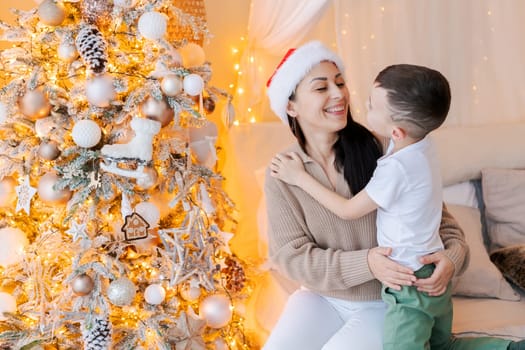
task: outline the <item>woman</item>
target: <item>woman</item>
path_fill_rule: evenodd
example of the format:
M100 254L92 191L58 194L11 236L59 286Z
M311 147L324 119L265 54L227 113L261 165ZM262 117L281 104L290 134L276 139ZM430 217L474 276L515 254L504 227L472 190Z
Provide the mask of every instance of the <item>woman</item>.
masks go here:
M304 287L291 295L283 312L264 348L268 350L307 349L381 349L385 306L381 299L381 281L390 288L399 289L403 285L414 285L430 295L442 295L453 275L463 273L468 259L468 251L462 231L444 207L440 231L445 250L423 257L422 264L436 264L436 269L429 279L416 279L411 270L388 259L390 248L377 246L374 212L352 222L340 219L297 187L291 186L267 174L265 186L269 227L269 257L283 275L300 283ZM287 54L268 83L268 94L272 110L290 127L298 142L289 151L297 152L303 161L306 171L326 186L347 198L361 190L368 182L376 165L376 160L382 155L384 141L379 142L367 129L352 120L349 110L349 94L344 78L343 64L338 56L318 42L310 42Z

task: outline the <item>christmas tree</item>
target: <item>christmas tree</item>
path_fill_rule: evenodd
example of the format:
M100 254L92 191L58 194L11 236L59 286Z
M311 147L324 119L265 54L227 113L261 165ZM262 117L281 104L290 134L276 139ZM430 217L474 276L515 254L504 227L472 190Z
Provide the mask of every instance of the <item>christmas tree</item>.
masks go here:
M219 100L227 100L223 119L228 126L232 119L231 97L222 90L209 86L211 68L204 55L201 43L209 37L201 1L145 0L40 0L36 8L29 11L14 10L17 24L0 23L1 40L12 42L13 47L0 52L1 88L0 96L0 349L250 349L257 348L243 327L242 305L250 291L250 281L246 279L246 264L231 252L228 245L235 227L234 205L222 188L222 178L217 169L214 127L207 118Z

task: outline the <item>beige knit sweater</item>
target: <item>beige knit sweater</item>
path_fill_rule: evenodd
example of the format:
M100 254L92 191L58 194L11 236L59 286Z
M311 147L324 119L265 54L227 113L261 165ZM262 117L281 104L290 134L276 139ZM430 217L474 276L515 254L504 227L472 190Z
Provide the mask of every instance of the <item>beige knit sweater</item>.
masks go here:
M356 220L343 220L332 213L298 187L289 185L270 176L267 169L265 184L265 191L269 230L268 235L270 259L285 276L322 295L357 301L380 300L380 283L373 277L367 262L368 249L377 246L376 233L376 216L375 212ZM445 248L445 253L455 265L456 275L461 274L466 267L468 260L468 248L465 242L463 233L454 219L444 207L440 232ZM302 158L306 171L327 187L331 186L321 166L301 150L297 143L288 150L297 152ZM347 198L352 196L342 173L339 175L335 191Z

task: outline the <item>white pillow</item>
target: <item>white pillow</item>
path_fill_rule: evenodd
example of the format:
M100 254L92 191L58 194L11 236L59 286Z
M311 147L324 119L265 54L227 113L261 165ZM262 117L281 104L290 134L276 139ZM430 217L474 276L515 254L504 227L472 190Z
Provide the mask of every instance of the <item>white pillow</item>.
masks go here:
M465 206L470 207L477 208L479 207L478 202L476 195L476 190L474 184L470 181L465 181L452 185L443 187L443 201L447 204L452 204Z
M495 265L491 262L486 249L484 245L481 230L480 213L478 209L464 206L452 205L447 205L448 209L465 233L465 239L470 250L470 262L465 272L460 276L454 279L453 284L453 294L474 297L490 297L514 301L520 300L520 295L516 293Z

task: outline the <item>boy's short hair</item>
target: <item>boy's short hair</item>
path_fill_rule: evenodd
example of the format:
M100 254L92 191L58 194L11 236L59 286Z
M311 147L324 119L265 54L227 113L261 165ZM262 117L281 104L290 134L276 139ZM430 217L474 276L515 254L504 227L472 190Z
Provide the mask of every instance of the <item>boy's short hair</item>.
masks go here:
M375 82L387 91L388 102L393 112L392 120L397 123L413 138L421 138L444 123L449 110L451 98L450 86L446 78L438 71L422 66L407 64L399 64L386 67L377 76Z

